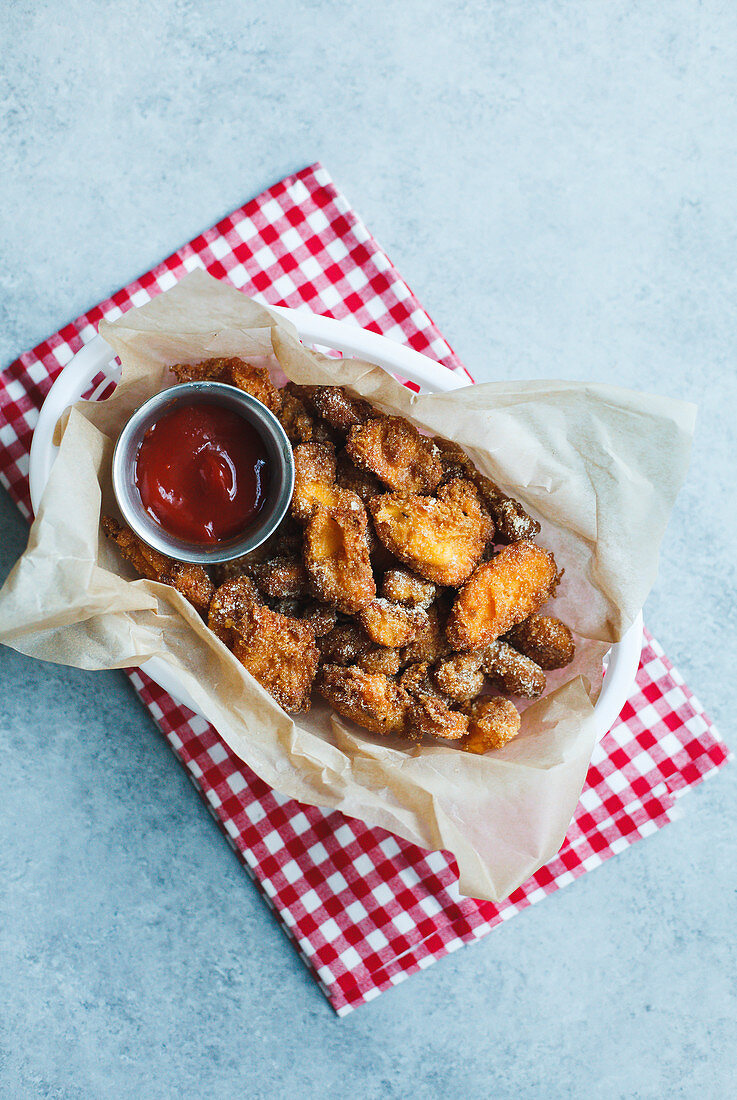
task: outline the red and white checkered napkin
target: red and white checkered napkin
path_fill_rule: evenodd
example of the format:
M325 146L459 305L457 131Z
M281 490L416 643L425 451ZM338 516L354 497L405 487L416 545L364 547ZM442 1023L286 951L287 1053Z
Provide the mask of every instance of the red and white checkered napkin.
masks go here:
M139 671L129 674L135 688L233 846L338 1013L342 1015L449 952L488 933L494 926L670 821L677 796L725 763L728 752L698 703L652 638L646 636L637 682L615 726L597 748L575 817L559 855L500 905L459 898L454 858L443 852L430 853L339 813L303 806L272 791L231 753L211 726L181 707ZM31 517L27 478L30 440L44 396L57 372L94 333L101 317L112 318L174 284L185 273L198 265L272 304L308 305L314 312L355 319L358 324L406 342L454 370L464 369L433 323L320 165L289 177L187 245L163 263L16 361L0 377L0 478L27 517Z

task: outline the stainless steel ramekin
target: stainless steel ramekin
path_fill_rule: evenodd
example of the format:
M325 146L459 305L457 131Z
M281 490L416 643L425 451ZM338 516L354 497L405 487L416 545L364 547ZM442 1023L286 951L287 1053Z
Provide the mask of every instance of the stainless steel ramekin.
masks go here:
M263 404L250 395L232 386L217 382L203 381L176 385L155 395L143 404L129 419L117 440L112 460L112 482L118 505L125 521L146 544L171 558L191 563L209 564L228 561L249 553L266 540L282 520L290 503L294 482L294 461L291 445L279 421ZM265 503L251 525L233 539L208 546L183 540L169 534L145 510L135 480L135 468L138 449L147 430L164 415L178 406L196 403L214 403L233 410L256 429L264 442L270 466L270 481Z

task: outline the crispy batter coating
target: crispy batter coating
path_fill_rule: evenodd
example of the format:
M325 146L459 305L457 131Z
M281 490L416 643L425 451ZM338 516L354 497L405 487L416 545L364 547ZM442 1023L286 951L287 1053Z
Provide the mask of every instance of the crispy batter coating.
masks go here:
M483 648L534 612L549 598L556 580L556 565L552 553L527 540L505 546L491 561L481 564L462 589L452 608L446 628L446 635L452 647L458 650Z
M299 600L294 598L287 598L275 599L267 598L265 602L268 607L277 612L290 618L301 619L301 614L302 606Z
M285 711L292 712L309 709L311 688L317 669L320 655L313 632L309 625L271 610L259 602L252 583L243 577L222 585L214 595L211 603L209 626L228 646L247 671L265 688Z
M526 539L534 539L541 529L540 524L529 516L519 502L503 493L491 480L480 473L475 467L471 467L470 475L495 523L497 542L512 543Z
M215 590L210 603L208 619L208 627L231 649L237 632L244 630L248 614L253 605L259 602L258 593L252 581L244 575L223 583Z
M292 713L309 709L311 688L318 667L319 651L309 626L299 621L283 616L257 603L247 618L248 631L235 636L233 648L234 655L285 711Z
M438 737L447 740L460 740L468 734L469 720L465 714L450 709L445 701L436 693L418 693L411 696L407 714L407 733L412 739L420 740L426 736Z
M399 678L400 685L411 695L438 694L438 690L430 677L430 666L427 661L413 663L403 670Z
M422 577L441 585L456 587L466 581L481 558L485 547L493 532L491 519L482 507L473 485L465 480L453 480L440 488L436 498L415 494L388 493L372 500L369 504L377 534L387 549Z
M187 382L205 380L217 380L234 386L252 395L275 414L280 412L282 405L281 392L272 384L268 370L264 367L255 366L239 358L214 358L195 364L177 364L170 368L180 382Z
M310 387L309 401L319 416L337 432L346 433L355 425L359 425L378 415L371 405L365 400L350 395L345 388L337 386L327 386L323 387Z
M483 669L495 687L507 694L529 698L536 698L544 691L546 683L545 674L539 665L504 641L498 640L489 645L483 652Z
M460 446L452 441L441 438L435 437L433 442L437 450L440 461L443 468L443 482L457 478L469 478L471 473L475 468L472 462Z
M407 645L403 651L403 663L410 664L421 662L433 663L450 651L441 622L437 602L427 609L427 625L414 641Z
M386 572L381 585L381 596L389 600L411 607L428 608L435 599L437 590L434 584L405 570L399 569L394 569Z
M359 658L374 648L374 644L361 628L354 622L344 622L338 624L320 640L320 647L323 659L328 664L350 665L358 663Z
M426 611L421 608L411 608L380 598L373 600L359 612L358 618L361 625L369 636L377 645L395 648L406 646L426 630L428 620Z
M295 477L291 508L292 515L300 522L307 522L319 503L327 507L337 502L337 494L335 490L336 459L334 449L331 444L310 442L297 445L293 448L295 471Z
M359 468L350 460L345 451L341 451L338 457L337 473L336 478L338 485L356 493L365 504L373 497L383 492L383 486L377 477L369 471Z
M253 396L268 408L276 415L281 410L282 402L282 396L280 390L275 387L270 378L268 370L264 367L254 366L240 359L232 359L227 374L231 384Z
M265 595L274 599L295 599L305 595L308 590L307 574L301 558L278 556L268 561L261 562L252 566L251 575L260 591Z
M170 585L179 591L201 615L206 616L214 588L206 570L200 565L183 563L167 557L146 545L131 529L109 516L103 516L101 521L104 534L116 543L122 555L142 577Z
M294 445L306 442L332 442L332 435L328 427L311 415L303 402L292 391L292 383L280 390L282 405L278 417L290 441Z
M536 663L544 670L552 670L564 667L572 661L575 654L575 645L571 631L563 622L556 618L533 613L523 622L513 628L506 636L511 645Z
M351 428L346 443L346 451L356 465L373 472L380 480L393 489L411 493L428 493L433 491L441 481L443 472L441 464L430 441L419 433L415 427L402 417L392 416L382 416Z
M341 504L329 510L319 505L305 528L304 541L304 560L312 593L320 600L347 614L355 614L374 600L376 589L366 539L367 517L361 501L356 498L348 506Z
M212 566L212 572L216 587L228 581L244 574L250 575L253 566L277 557L292 557L301 556L302 538L301 530L290 517L286 517L279 526L262 544L246 555Z
M309 625L316 638L321 638L329 634L335 627L337 620L337 614L335 609L314 601L302 608L299 616L305 624Z
M477 651L456 655L437 664L432 673L433 680L438 689L454 703L468 703L482 691L485 676L481 670L481 656Z
M509 699L485 696L473 703L469 709L469 732L460 747L465 751L476 754L482 754L502 747L510 741L519 733L521 722L520 715Z
M399 671L401 663L399 650L387 647L378 646L358 657L357 662L358 666L366 672L383 674L387 676L395 676Z
M379 734L401 734L404 728L405 718L410 699L406 692L393 680L380 673L369 673L355 666L328 665L323 665L318 683L318 690L342 716L351 719L364 728Z

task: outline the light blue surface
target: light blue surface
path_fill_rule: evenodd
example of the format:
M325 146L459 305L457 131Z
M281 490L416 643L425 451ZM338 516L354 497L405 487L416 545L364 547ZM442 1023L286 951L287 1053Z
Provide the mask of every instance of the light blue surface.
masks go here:
M700 415L691 471L666 537L659 578L646 609L647 621L728 738L734 736L736 305L737 275L737 8L731 3L342 3L132 2L120 5L71 2L4 5L2 12L4 88L0 366L123 284L281 176L320 157L477 379L545 376L614 381L699 401ZM335 1018L122 677L40 665L2 650L0 710L0 1097L465 1097L723 1097L734 1095L737 1040L734 767L685 798L683 819L463 950L340 1021ZM0 569L4 577L25 543L25 527L5 495L0 502Z

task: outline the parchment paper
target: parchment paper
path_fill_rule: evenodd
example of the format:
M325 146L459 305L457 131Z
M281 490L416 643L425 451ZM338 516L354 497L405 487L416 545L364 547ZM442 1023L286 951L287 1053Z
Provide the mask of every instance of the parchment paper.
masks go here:
M90 669L136 666L155 654L176 670L188 692L234 752L273 788L302 802L335 808L427 848L451 850L458 862L462 894L500 901L556 853L562 842L583 785L595 739L593 706L602 685L602 655L624 632L644 602L657 571L658 548L688 461L695 408L678 401L602 385L561 382L492 383L439 395L417 396L370 363L330 358L302 347L292 326L229 286L197 270L168 292L99 329L123 362L123 379L110 400L78 404L65 421L59 452L24 554L0 593L0 640L31 656ZM524 709L521 735L501 751L478 757L444 746L418 746L375 736L335 717L320 698L308 714L289 718L204 625L188 603L169 586L138 579L99 532L100 507L117 514L110 484L110 462L115 439L131 412L153 393L175 382L169 364L237 354L301 383L346 385L384 410L404 414L420 428L459 441L482 469L542 522L541 543L551 548L566 574L551 609L577 632L577 655L571 667L549 674L546 695Z

